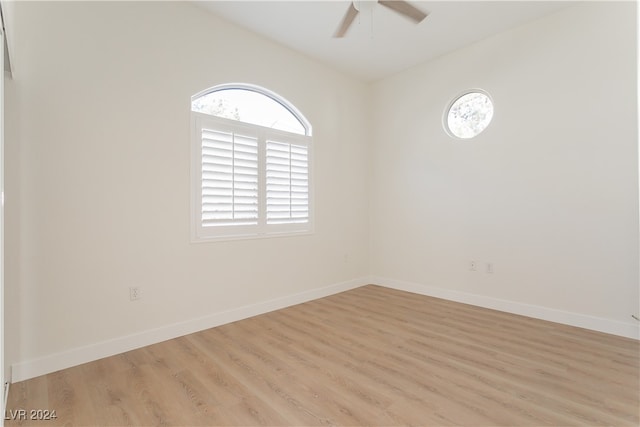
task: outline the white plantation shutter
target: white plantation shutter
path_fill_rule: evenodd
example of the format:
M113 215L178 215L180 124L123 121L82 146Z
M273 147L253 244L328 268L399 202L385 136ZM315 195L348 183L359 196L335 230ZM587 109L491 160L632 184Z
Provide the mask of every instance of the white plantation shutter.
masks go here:
M266 216L267 224L306 223L309 218L309 177L308 150L306 146L268 140L266 144Z
M310 202L310 174L311 136L299 135L192 111L192 157L195 166L192 173L193 186L192 195L193 216L192 231L195 240L225 238L245 238L308 232L312 230Z
M202 154L201 158L202 166L202 201L201 220L203 226L248 225L258 223L258 141L256 137L246 136L232 132L225 132L203 127L201 131L202 147Z

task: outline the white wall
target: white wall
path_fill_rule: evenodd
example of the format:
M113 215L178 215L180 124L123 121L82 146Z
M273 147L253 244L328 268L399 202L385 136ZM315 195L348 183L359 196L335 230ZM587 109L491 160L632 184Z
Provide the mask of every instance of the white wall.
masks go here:
M339 74L307 58L233 26L191 5L174 2L42 2L17 2L14 11L15 78L6 84L6 362L17 367L16 381L200 326L363 283L370 273L374 282L475 302L502 301L504 309L530 307L529 314L568 313L568 321L594 318L593 327L609 322L617 332L638 331L629 314L638 312L638 167L634 4L585 3L497 36L369 86ZM189 244L189 96L207 87L231 81L261 85L289 99L313 123L315 151L316 234L310 236L203 244ZM471 142L452 141L440 127L444 107L460 90L480 86L493 96L497 111L490 129ZM468 272L468 261L493 262L495 273ZM128 286L142 286L142 301L128 302Z
M18 2L14 9L16 77L7 84L8 133L7 144L7 281L7 363L22 365L20 378L59 366L61 359L73 360L73 349L95 356L135 343L135 335L238 308L360 279L368 274L367 161L366 143L368 86L223 21L193 5L176 2ZM312 236L198 244L190 244L189 219L189 128L190 96L204 89L227 82L243 82L264 86L292 102L311 122L314 130L316 231ZM142 301L129 302L128 287L141 286ZM117 341L134 334L134 340Z
M638 334L630 314L638 312L638 180L636 78L636 15L634 2L587 2L483 41L377 83L373 90L373 120L375 124L371 192L371 269L378 282L446 296L554 318L578 319L578 324L608 325L610 330L626 334ZM443 111L452 98L469 87L488 90L495 103L495 120L485 132L469 142L451 139L442 128ZM480 271L469 272L469 260L478 261ZM484 270L486 261L494 264L495 273L487 274Z

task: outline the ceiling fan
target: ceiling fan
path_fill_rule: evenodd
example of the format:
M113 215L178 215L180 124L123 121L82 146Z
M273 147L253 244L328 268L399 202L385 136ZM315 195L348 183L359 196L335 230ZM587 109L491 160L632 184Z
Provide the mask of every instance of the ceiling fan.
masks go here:
M422 11L408 2L403 0L377 0L377 3L390 9L408 18L417 24L424 20L428 14ZM334 36L334 37L339 38L344 37L360 10L361 4L368 3L375 3L371 0L353 0L350 4L348 9L343 19Z

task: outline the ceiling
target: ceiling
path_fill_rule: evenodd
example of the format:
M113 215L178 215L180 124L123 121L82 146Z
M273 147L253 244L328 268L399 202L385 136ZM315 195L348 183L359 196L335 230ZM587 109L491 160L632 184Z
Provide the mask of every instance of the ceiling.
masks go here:
M575 3L571 1L410 1L413 5L430 14L420 24L416 24L395 12L370 0L355 1L362 9L344 38L333 37L351 2L329 0L263 1L196 1L200 6L231 22L327 64L337 69L366 81L375 81L419 64L497 33L551 13Z

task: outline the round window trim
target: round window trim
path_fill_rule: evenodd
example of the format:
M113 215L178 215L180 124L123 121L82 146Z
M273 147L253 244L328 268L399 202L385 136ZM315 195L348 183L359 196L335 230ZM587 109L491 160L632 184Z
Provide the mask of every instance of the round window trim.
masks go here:
M461 93L450 102L444 112L443 121L443 125L447 133L452 137L458 139L471 139L483 132L488 126L492 120L494 112L493 100L486 91L479 89L471 89Z

